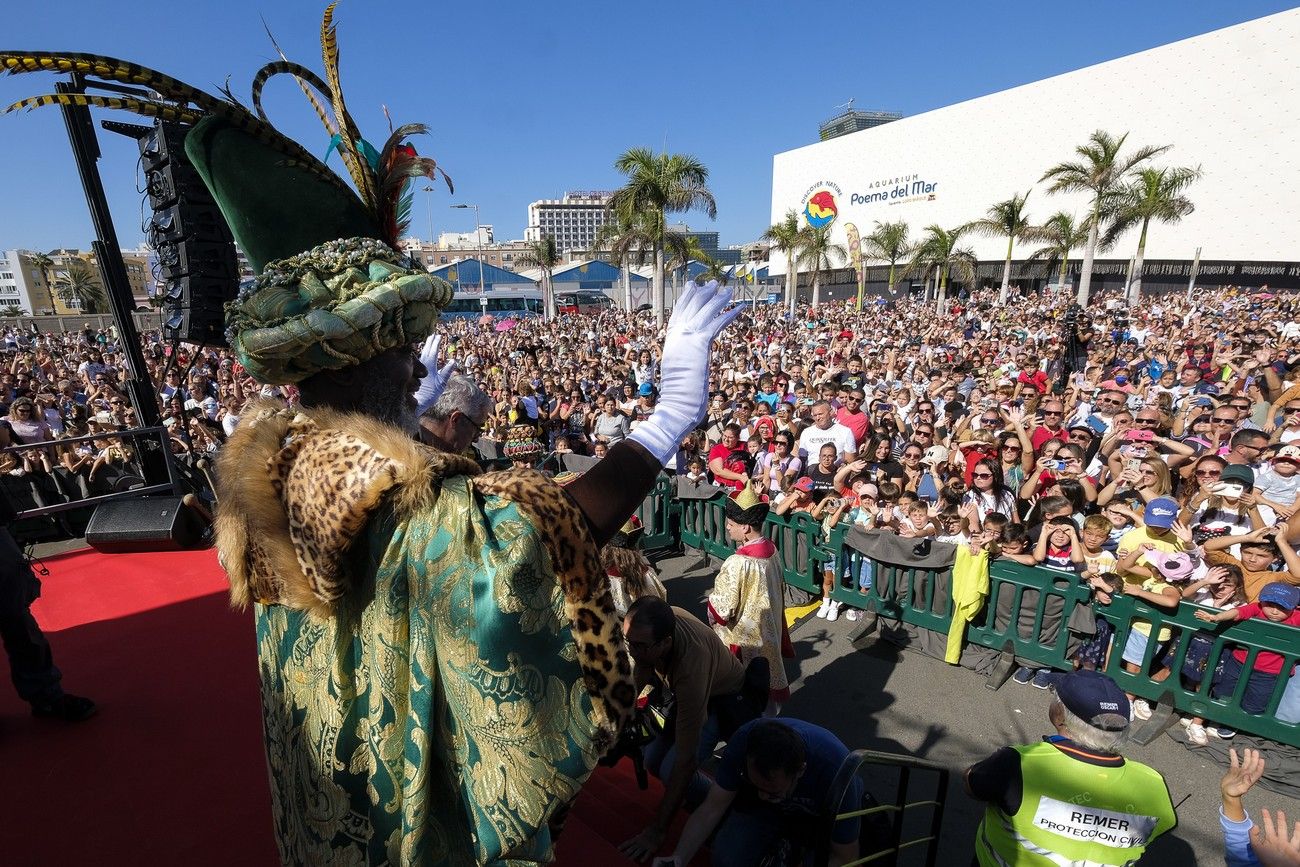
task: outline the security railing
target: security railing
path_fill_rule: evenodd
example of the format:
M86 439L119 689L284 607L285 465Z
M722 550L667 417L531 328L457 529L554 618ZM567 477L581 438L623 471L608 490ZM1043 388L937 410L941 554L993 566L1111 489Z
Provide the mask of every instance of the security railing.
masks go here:
M1204 717L1219 725L1300 747L1300 724L1277 718L1289 680L1287 675L1300 659L1300 636L1293 627L1257 620L1213 626L1196 619L1191 604L1167 613L1121 593L1107 606L1094 601L1089 588L1069 572L996 560L989 566L989 595L981 613L965 627L965 642L1004 654L988 685L998 689L1015 664L1060 670L1073 669L1071 654L1081 639L1068 628L1071 615L1081 606L1090 609L1093 617L1111 623L1114 633L1105 671L1128 692L1158 704L1160 713L1137 734L1151 738L1165 728L1173 711ZM821 594L825 571L832 571L832 599L908 625L946 635L953 627L950 557L944 565L934 565L943 543L923 545L931 556L872 557L862 549L863 534L850 533L842 524L826 533L807 513L770 514L762 530L777 546L785 583L815 595ZM705 499L673 499L671 482L662 478L639 512L646 527L643 545L646 549L685 547L719 559L735 551L725 532L725 493ZM1160 646L1149 641L1139 675L1122 670L1122 651L1134 621L1149 623L1153 636L1168 628L1172 635L1162 662L1171 670L1163 682L1150 677ZM1260 652L1280 653L1284 662L1265 709L1257 715L1241 709L1249 675ZM1211 697L1213 673L1219 661L1236 648L1246 651L1243 673L1230 696ZM1204 678L1198 682L1184 681L1181 675L1192 641L1197 634L1213 640Z
M0 451L15 457L20 466L31 461L24 457L45 452L51 469L27 469L5 481L7 492L20 520L37 518L95 506L107 501L164 493L180 495L180 484L173 462L167 458L171 446L167 428L160 426L119 430L35 443L13 445ZM105 463L114 475L111 490L95 493L80 489L77 483L78 474L69 472L60 464L58 453L66 449L76 450L82 446L119 449L120 455ZM149 481L151 466L157 468L165 466L166 481ZM128 440L132 443L129 450L123 446Z
M949 787L949 770L942 765L909 756L865 750L854 750L844 759L828 790L818 820L817 847L813 855L814 867L825 867L829 862L833 827L840 821L855 818L863 819L863 828L860 838L859 858L847 862L843 867L854 867L875 862L895 864L899 854L914 847L925 845L925 853L920 863L933 866L938 863L940 833ZM845 799L858 775L867 774L880 781L884 767L897 770L892 800L888 803L845 809ZM904 839L904 829L909 811L928 812L921 836ZM932 781L932 796L913 800L913 771L924 772Z

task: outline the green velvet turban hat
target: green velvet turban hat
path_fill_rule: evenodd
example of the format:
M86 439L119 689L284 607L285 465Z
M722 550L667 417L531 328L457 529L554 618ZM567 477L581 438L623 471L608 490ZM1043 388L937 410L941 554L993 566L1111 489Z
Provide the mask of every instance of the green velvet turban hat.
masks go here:
M265 146L256 136L210 116L201 121L186 137L185 151L216 200L236 239L258 275L227 308L227 342L255 380L269 384L294 383L320 371L353 366L390 349L422 340L431 332L439 312L452 298L451 286L420 269L408 268L405 257L380 240L381 233L353 191L305 169L286 165L283 155Z

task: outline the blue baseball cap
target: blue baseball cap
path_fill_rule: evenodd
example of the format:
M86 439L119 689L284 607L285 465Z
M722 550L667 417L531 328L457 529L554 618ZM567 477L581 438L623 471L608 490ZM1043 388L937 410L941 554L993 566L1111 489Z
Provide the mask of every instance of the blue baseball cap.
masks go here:
M1108 731L1122 731L1129 727L1131 712L1130 703L1125 693L1109 676L1097 671L1081 669L1077 671L1051 674L1049 679L1057 697L1069 711L1093 727Z
M1145 525L1159 529L1166 530L1170 528L1177 518L1179 511L1178 504L1173 499L1166 497L1159 497L1150 501L1144 510L1143 521Z
M638 389L638 395L644 397L652 396L654 392L654 389L652 384L648 382L641 384Z
M1261 589L1258 599L1260 603L1273 603L1290 611L1300 607L1300 587L1282 582L1270 582Z

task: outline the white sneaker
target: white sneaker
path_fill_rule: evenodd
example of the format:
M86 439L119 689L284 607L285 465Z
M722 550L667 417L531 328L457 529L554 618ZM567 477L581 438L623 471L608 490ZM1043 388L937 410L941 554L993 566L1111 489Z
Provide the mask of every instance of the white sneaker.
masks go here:
M1187 726L1187 735L1189 743L1196 746L1206 746L1208 743L1208 735L1205 727L1200 724L1192 723Z
M1133 718L1141 720L1147 720L1151 718L1152 714L1152 709L1146 700L1140 699L1135 699L1131 704Z
M855 608L849 608L845 613L845 617L847 621L854 622L859 620L861 616L861 612Z
M1180 717L1179 722L1180 726L1186 729L1193 724L1192 718L1188 717Z
M816 613L816 617L824 619L827 617L833 602L830 598L824 598Z
M833 600L828 610L825 619L829 622L834 622L838 619L842 604Z

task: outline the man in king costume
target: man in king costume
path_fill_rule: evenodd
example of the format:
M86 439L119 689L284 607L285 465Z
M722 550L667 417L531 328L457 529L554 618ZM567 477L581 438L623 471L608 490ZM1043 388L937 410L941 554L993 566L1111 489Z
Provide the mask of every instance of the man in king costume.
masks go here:
M255 78L251 111L144 67L87 53L0 52L7 72L74 72L147 88L157 95L147 99L55 94L22 101L25 108L78 100L187 124L185 149L258 276L227 308L227 338L240 363L262 384L298 386L301 406L266 399L247 408L218 460L217 543L236 605L254 607L275 835L285 864L450 865L540 863L553 858L550 824L577 793L633 708L630 666L598 551L636 509L682 437L705 415L709 345L736 314L726 288L689 286L672 313L663 348L661 400L654 416L566 490L531 469L481 475L475 463L419 444L413 395L427 371L416 355L453 291L397 253L411 178L435 176L437 166L405 142L420 126L400 126L379 149L362 139L339 90L337 45L330 6L321 29L326 78L288 61L271 62ZM265 121L259 94L268 77L293 75L325 123L357 190Z
M739 547L723 562L707 600L710 624L719 638L737 654L745 665L758 655L767 658L770 670L769 712L789 698L790 692L782 657L789 642L785 624L782 568L775 545L761 533L769 509L748 484L724 503L727 535Z

